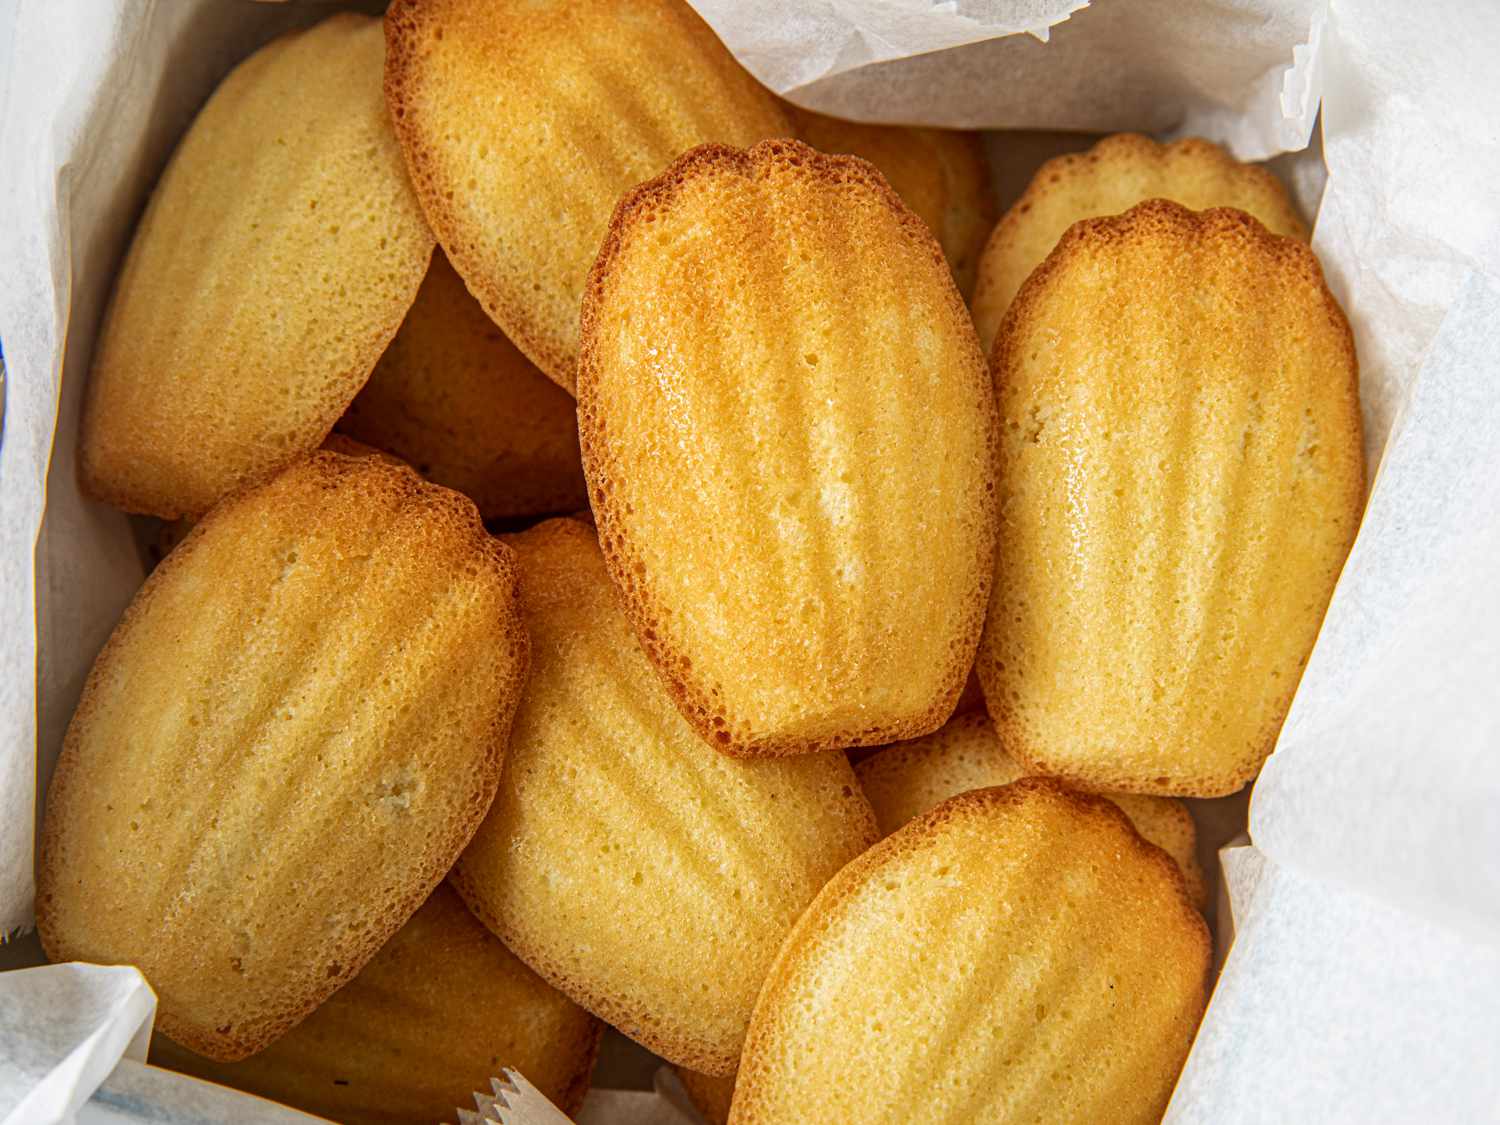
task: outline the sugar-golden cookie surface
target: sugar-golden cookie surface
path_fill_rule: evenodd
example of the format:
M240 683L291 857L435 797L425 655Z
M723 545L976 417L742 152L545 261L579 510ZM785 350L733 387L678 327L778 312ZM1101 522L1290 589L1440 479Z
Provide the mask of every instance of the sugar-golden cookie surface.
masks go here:
M262 480L316 448L361 387L413 301L433 246L386 113L382 92L383 42L379 21L341 13L306 31L282 36L244 61L221 83L184 136L150 198L116 283L95 355L83 416L79 472L87 493L120 508L165 518L198 517L227 492Z
M396 0L387 11L387 94L416 187L439 242L489 315L536 365L567 390L574 389L581 293L618 197L635 185L657 174L685 149L710 140L739 145L790 134L790 126L772 95L757 84L683 0Z
M1206 926L1186 898L1180 874L1164 853L1143 843L1112 803L1075 794L1046 779L1026 779L1009 786L961 794L907 825L847 866L823 889L785 942L758 1001L735 1086L731 1125L820 1125L824 1123L967 1125L974 1122L1158 1122L1201 1018L1210 947Z
M684 155L668 172L622 199L585 296L578 404L585 470L603 548L637 634L699 734L731 754L767 755L882 743L930 732L949 716L962 688L989 578L995 516L993 486L994 403L970 320L932 233L862 159L822 155L798 142L772 140L743 151L710 145Z
M887 747L858 763L854 768L882 832L887 835L946 800L963 792L1009 784L1026 775L1022 769L1003 749L987 714L970 712L957 715L938 731L925 737ZM1165 851L1180 867L1192 901L1201 909L1206 903L1205 878L1196 853L1197 835L1192 816L1180 800L1134 794L1105 793L1122 810L1143 839Z
M1003 746L1030 771L1061 776L1091 790L1205 796L1231 793L1253 777L1274 743L1358 524L1364 484L1357 368L1351 334L1310 250L1300 241L1274 236L1246 213L1228 210L1194 212L1158 199L1117 217L1076 223L1012 305L992 357L1003 428L998 470L1002 512L995 587L977 668Z
M600 1032L598 1022L531 972L469 912L452 888L443 884L357 975L304 1021L259 1054L235 1063L215 1063L156 1035L152 1045L152 1063L246 1091L348 1125L387 1125L394 1122L451 1120L456 1107L470 1105L474 1091L487 1092L502 1066L518 1069L565 1113L576 1110L586 1092Z
M438 251L406 320L340 424L340 430L373 446L400 456L432 482L458 490L473 499L485 519L498 519L575 511L587 505L573 399L544 375L504 336L469 293L442 253Z
M821 152L853 154L874 163L900 197L933 231L942 247L961 293L967 299L973 292L979 256L995 221L995 205L985 158L977 134L954 130L875 125L840 119L788 106L798 137Z
M379 458L320 453L214 508L146 580L90 672L48 792L36 913L43 943L51 959L138 965L159 997L158 1028L186 1047L221 1060L242 1057L269 1044L355 974L426 898L476 830L498 785L505 738L525 674L527 646L511 552L486 534L471 503Z
M1117 214L1149 199L1166 198L1195 210L1229 206L1252 214L1274 234L1306 240L1307 231L1279 180L1264 167L1239 162L1217 145L1196 137L1164 145L1138 134L1119 134L1104 138L1088 152L1060 156L1046 162L1036 174L1026 192L1004 215L982 250L972 308L982 344L988 353L1007 308L1028 276L1044 260L1070 226L1078 220Z
M555 520L514 537L534 661L509 745L506 769L494 807L455 871L454 882L479 917L540 975L587 1008L673 1062L715 1073L732 1072L759 986L783 936L828 877L875 839L874 820L843 755L832 753L781 761L738 762L705 746L679 714L629 631L590 527L578 520Z

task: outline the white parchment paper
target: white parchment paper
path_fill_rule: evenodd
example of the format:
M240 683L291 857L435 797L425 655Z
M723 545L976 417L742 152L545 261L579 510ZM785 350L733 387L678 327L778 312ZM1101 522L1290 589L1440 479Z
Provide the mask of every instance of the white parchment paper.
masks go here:
M1253 159L1304 148L1322 99L1328 177L1314 243L1357 329L1371 466L1379 466L1365 523L1281 740L1252 801L1253 848L1234 849L1225 862L1238 936L1171 1111L1175 1121L1495 1119L1500 1101L1492 1058L1500 1027L1500 819L1493 811L1500 789L1500 581L1500 167L1500 7L1479 3L1324 0L942 0L694 0L751 70L800 104L868 119L980 127L1201 132ZM8 364L0 484L0 930L30 924L34 808L87 668L143 571L123 517L82 501L72 480L78 403L103 302L135 217L175 138L229 65L276 32L323 16L327 6L205 0L0 0L0 334ZM56 970L0 974L0 1057L34 1060L0 1072L0 1121L249 1119L295 1121L299 1115L127 1061L96 1089L151 1015L117 997L126 970ZM677 1122L667 1101L604 1091L592 1096L584 1121ZM1292 177L1313 198L1321 180L1304 153Z
M1212 135L1245 159L1260 159L1306 145L1317 112L1319 40L1325 5L1318 0L1044 0L883 0L858 4L842 0L697 0L693 3L758 78L808 108L868 120L975 128L1024 128L1096 132L1125 130Z
M1168 1124L1233 1122L1239 1125L1283 1125L1294 1122L1406 1125L1431 1122L1493 1122L1500 1118L1500 1068L1495 1067L1496 1021L1500 1006L1500 948L1467 939L1445 925L1270 860L1252 848L1239 848L1225 855L1230 886L1249 898L1235 904L1236 940L1166 1118Z
M1478 939L1500 940L1500 505L1500 4L1411 5L1397 0L1364 0L1334 7L1326 69L1325 150L1330 173L1314 244L1356 330L1371 461L1384 454L1363 526L1277 749L1254 794L1251 828L1257 845L1281 864L1342 881L1419 914L1438 913ZM1500 1015L1489 1038L1500 1037Z
M123 1057L144 1063L157 1000L135 968L70 964L16 970L6 975L4 993L7 1003L0 1007L0 1088L19 1091L10 1117L19 1122L52 1120L75 1113Z

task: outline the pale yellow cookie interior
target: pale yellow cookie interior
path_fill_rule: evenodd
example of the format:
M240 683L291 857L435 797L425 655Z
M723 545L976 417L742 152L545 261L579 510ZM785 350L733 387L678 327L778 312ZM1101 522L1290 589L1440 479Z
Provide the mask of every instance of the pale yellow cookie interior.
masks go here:
M638 636L698 732L732 754L777 754L882 743L931 731L950 714L962 687L991 555L993 399L971 324L932 235L864 161L823 155L795 142L767 142L743 152L715 146L695 151L623 202L590 287L585 310L580 419L586 474L605 552Z
M1034 177L1029 188L1002 218L982 251L972 308L982 345L988 353L1006 311L1024 281L1049 254L1070 226L1081 219L1118 214L1148 199L1166 198L1195 210L1230 206L1253 215L1275 234L1306 240L1307 231L1280 182L1264 167L1238 162L1220 147L1197 137L1163 145L1139 134L1117 134L1103 139L1086 153L1068 154L1047 161Z
M715 1074L732 1072L760 983L785 933L827 878L875 839L874 819L842 754L828 753L776 761L735 761L704 744L678 713L634 639L617 602L591 528L578 520L555 520L511 538L520 560L526 619L532 640L533 668L515 723L499 795L458 867L454 881L476 913L545 979L624 1032L673 1062Z

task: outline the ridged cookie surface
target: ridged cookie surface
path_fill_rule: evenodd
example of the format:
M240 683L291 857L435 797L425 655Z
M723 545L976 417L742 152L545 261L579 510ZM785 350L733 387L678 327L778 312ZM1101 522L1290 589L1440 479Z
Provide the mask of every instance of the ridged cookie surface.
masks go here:
M262 48L228 75L195 119L151 196L116 283L97 348L83 415L79 473L90 495L130 511L169 518L199 516L225 493L262 480L316 448L361 387L413 301L434 246L389 123L382 94L383 39L379 21L343 13Z
M1275 234L1306 240L1307 232L1281 183L1264 167L1239 162L1217 145L1196 137L1163 145L1139 134L1119 134L1104 138L1088 152L1060 156L1046 162L1036 174L1026 192L1005 214L982 251L972 309L983 347L988 353L1007 308L1028 276L1047 257L1070 226L1078 220L1117 214L1151 198L1166 198L1195 210L1229 206L1253 215Z
M574 1112L586 1092L601 1028L597 1021L531 972L470 913L452 889L443 884L351 982L339 990L303 1022L260 1053L237 1063L214 1063L157 1034L152 1043L152 1063L262 1096L347 1125L385 1125L452 1120L456 1108L471 1106L473 1091L487 1092L502 1066L518 1069L564 1112Z
M1364 484L1356 362L1349 327L1305 244L1272 235L1249 215L1228 209L1195 213L1158 199L1119 216L1076 223L1012 305L992 357L1002 423L1000 455L1001 530L993 598L977 667L1002 745L1031 771L1063 776L1089 789L1201 796L1231 793L1253 777L1274 743L1358 524Z
M346 434L402 457L432 482L459 490L474 500L484 518L495 519L575 511L587 505L573 399L540 372L503 334L472 297L443 254L438 251L406 320L338 427Z
M799 138L824 153L856 155L874 164L901 198L932 230L942 247L962 295L967 299L973 292L979 256L995 221L995 205L986 161L977 134L953 130L875 125L845 120L787 106Z
M454 265L491 317L541 369L570 392L574 388L581 293L618 198L692 146L711 141L742 145L792 132L775 99L746 72L683 0L394 0L386 15L388 41L387 90L393 118L430 223Z
M1002 748L989 717L983 713L961 713L932 735L884 748L855 765L855 770L883 834L889 834L953 796L973 790L1005 785L1025 776L1025 772ZM1196 829L1191 815L1181 801L1171 798L1112 793L1105 795L1124 811L1139 834L1148 842L1161 848L1178 863L1194 903L1201 909L1206 903L1205 879L1196 853Z
M933 236L863 159L822 155L798 142L772 140L745 151L705 145L623 199L585 295L579 407L585 471L606 557L638 636L699 734L733 755L767 755L882 743L929 732L949 717L963 685L990 575L995 517L993 485L994 403L971 323Z
M763 762L737 762L706 747L675 709L621 614L591 528L578 520L556 520L514 537L534 660L510 741L505 772L494 807L455 871L454 883L484 922L544 978L613 1025L673 1062L716 1073L732 1072L760 983L785 933L828 877L875 839L874 819L842 754Z
M504 742L525 673L527 646L511 552L486 534L470 501L377 458L320 453L212 510L146 580L90 672L48 792L36 912L43 944L52 959L138 965L159 997L158 1028L186 1047L218 1059L236 1059L268 1045L356 973L428 896L477 828L498 785Z
M1179 872L1161 851L1143 843L1112 803L1075 794L1043 778L954 797L869 850L830 881L790 933L759 997L738 1075L730 1118L733 1125L881 1124L968 1125L977 1122L1157 1122L1163 1112L1201 1016L1210 948L1208 929L1186 898Z

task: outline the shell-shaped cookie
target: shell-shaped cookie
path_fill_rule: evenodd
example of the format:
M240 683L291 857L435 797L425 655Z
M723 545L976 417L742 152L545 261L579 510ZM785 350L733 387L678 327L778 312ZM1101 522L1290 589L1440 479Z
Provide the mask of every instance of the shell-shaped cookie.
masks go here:
M1140 134L1119 134L1104 138L1088 152L1058 156L1042 165L1024 194L1005 214L982 250L972 308L982 345L988 353L1007 309L1027 277L1044 260L1072 224L1081 219L1115 215L1152 198L1165 198L1195 210L1230 207L1252 214L1274 234L1306 240L1307 231L1280 181L1263 166L1240 163L1217 145L1197 137L1163 145Z
M730 1121L735 1125L905 1124L970 1125L974 1122L1159 1122L1201 1017L1210 949L1208 930L1186 897L1178 870L1159 850L1143 843L1113 804L1069 792L1049 779L1026 779L1009 786L964 793L911 823L848 865L825 887L787 938L758 1000L736 1083Z
M159 997L158 1028L186 1047L218 1059L236 1059L266 1046L352 977L430 894L479 825L498 785L505 738L525 674L527 646L511 552L486 534L471 503L379 458L320 453L214 508L147 579L90 671L48 791L36 912L42 941L51 959L138 965Z
M963 685L989 579L994 538L994 403L971 323L933 236L862 159L821 155L798 141L770 141L746 151L705 145L621 201L585 297L579 411L585 471L605 553L637 634L685 714L704 737L731 754L765 755L874 744L930 732L950 715Z
M441 253L434 253L429 272L404 323L338 427L363 442L400 456L431 481L458 490L473 499L486 520L575 511L587 505L573 399L538 370L494 325Z
M761 981L784 935L826 879L876 838L874 820L843 755L832 753L781 761L738 762L706 747L673 707L619 608L591 528L577 520L555 520L514 537L533 658L495 805L453 874L455 884L481 919L550 983L624 1032L673 1062L715 1073L732 1072Z
M217 1063L184 1049L158 1033L152 1044L152 1063L246 1091L348 1125L390 1125L400 1122L453 1120L455 1108L472 1104L473 1091L486 1091L502 1066L518 1069L564 1112L574 1112L586 1093L601 1028L596 1020L530 971L469 912L452 888L443 883L359 974L296 1027L260 1053L239 1062Z
M683 0L394 0L387 12L387 95L418 194L438 241L489 315L536 365L570 392L575 385L581 293L618 197L697 144L713 141L742 145L792 132L773 95L761 88Z
M93 497L130 511L169 518L199 516L228 491L261 481L316 448L359 390L414 299L433 246L388 119L382 94L383 40L379 21L341 13L306 31L282 36L244 61L223 81L188 129L150 198L116 283L94 360L83 416L80 458L82 484Z
M1002 745L1030 770L1061 776L1092 790L1211 796L1232 792L1253 777L1274 743L1358 524L1364 480L1356 365L1351 334L1310 250L1301 241L1273 236L1247 214L1226 209L1196 213L1158 199L1119 216L1077 223L1013 303L992 356L1003 429L998 474L1002 519L995 586L977 667Z
M835 118L786 105L799 138L824 153L857 155L875 165L904 202L929 226L943 248L961 294L967 299L973 292L979 256L994 223L996 210L987 164L977 134L954 130L875 125Z
M963 792L1009 784L1026 773L1003 749L988 716L982 712L959 714L934 734L881 749L854 767L883 835L891 833L946 800ZM1112 793L1106 795L1124 812L1142 838L1166 852L1181 868L1191 898L1200 909L1207 903L1204 873L1196 855L1197 836L1193 818L1182 802L1172 798Z

